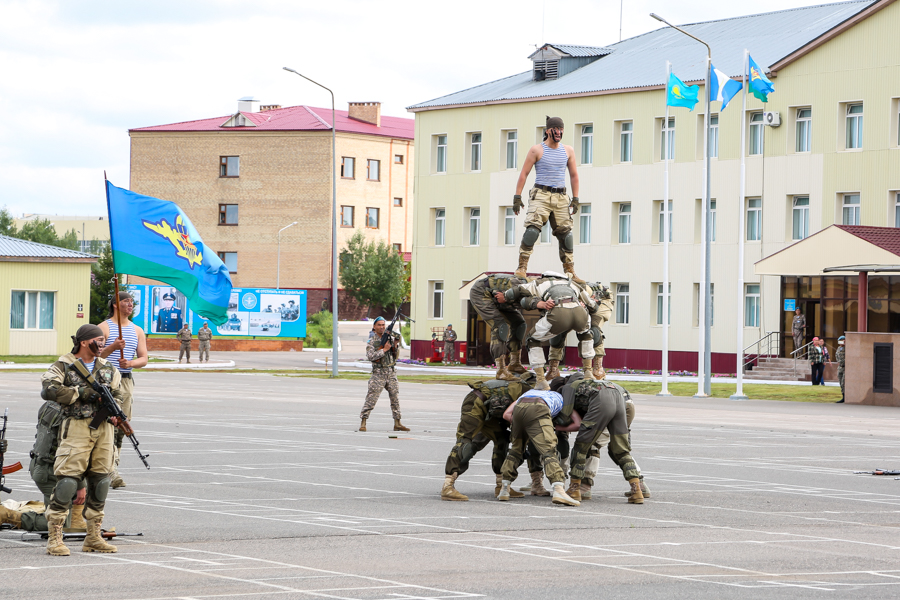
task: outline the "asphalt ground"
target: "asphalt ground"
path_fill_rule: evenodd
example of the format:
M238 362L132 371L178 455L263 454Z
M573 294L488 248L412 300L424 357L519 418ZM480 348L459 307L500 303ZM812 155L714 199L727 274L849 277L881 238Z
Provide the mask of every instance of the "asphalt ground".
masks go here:
M492 598L896 598L900 593L900 480L855 474L851 471L900 467L900 412L890 408L825 404L635 396L634 452L653 494L643 505L628 505L622 494L627 486L615 464L604 459L592 499L577 507L554 507L547 498L529 497L504 503L495 500L488 450L476 457L457 485L470 502L441 502L444 461L452 445L465 386L400 384L403 420L413 431L394 435L386 393L372 415L368 433L355 432L367 382L235 373L146 372L137 375L134 427L153 468L145 470L125 441L121 470L128 487L110 492L105 523L121 532L144 532L144 537L118 539L118 554L81 553L78 542L68 542L72 557L46 556L43 542L21 541L19 532L0 531L0 597L17 599L308 598L387 600L483 597ZM0 408L10 407L9 461L27 463L40 399L37 373L1 373ZM25 470L6 478L16 500L39 498ZM531 482L523 465L517 484Z

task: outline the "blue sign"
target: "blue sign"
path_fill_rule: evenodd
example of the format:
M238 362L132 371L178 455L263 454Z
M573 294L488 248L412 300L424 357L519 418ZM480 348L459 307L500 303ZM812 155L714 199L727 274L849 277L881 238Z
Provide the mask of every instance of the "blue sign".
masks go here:
M784 299L784 312L792 312L796 310L796 299Z

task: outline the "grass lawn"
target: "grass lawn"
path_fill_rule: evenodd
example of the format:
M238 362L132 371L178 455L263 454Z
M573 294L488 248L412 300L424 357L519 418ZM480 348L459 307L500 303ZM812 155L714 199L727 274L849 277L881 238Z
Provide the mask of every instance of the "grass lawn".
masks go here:
M4 362L42 364L50 364L56 361L59 357L59 355L0 355L0 362Z

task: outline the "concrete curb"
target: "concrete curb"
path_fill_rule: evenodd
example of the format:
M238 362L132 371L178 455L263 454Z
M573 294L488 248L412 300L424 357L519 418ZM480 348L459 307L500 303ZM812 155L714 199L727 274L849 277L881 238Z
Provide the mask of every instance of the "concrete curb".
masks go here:
M230 361L220 361L205 363L178 364L177 362L169 363L150 363L144 367L142 367L137 371L156 370L200 370L211 369L234 368L236 363ZM37 364L23 363L17 363L13 364L0 364L0 370L48 369L51 363L41 363Z

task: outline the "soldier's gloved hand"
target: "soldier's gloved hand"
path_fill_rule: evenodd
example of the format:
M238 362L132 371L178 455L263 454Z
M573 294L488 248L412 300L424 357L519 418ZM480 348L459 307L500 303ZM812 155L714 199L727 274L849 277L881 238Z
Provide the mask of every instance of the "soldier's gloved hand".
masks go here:
M515 215L518 215L520 211L524 206L520 193L513 196L513 207Z
M3 439L5 440L0 440L0 455L1 455L5 454L8 448L8 440Z
M99 397L99 394L95 391L90 386L84 385L78 387L78 396L80 400L92 401Z
M578 197L572 197L570 203L570 215L575 215L578 211L580 206L580 202Z

